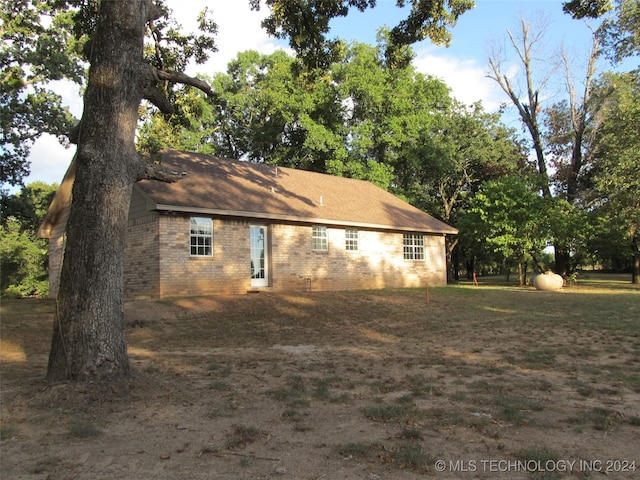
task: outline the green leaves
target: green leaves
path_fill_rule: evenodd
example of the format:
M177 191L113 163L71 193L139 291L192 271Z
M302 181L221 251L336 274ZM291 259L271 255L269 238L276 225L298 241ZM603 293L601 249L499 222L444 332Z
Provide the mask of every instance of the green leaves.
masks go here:
M481 256L484 249L505 259L522 263L530 253L538 253L544 248L547 237L547 201L538 194L536 187L528 178L520 175L505 175L498 179L484 182L471 201L469 210L461 219L460 226L464 242L470 249Z
M34 182L23 188L20 193L3 198L0 210L0 236L2 240L0 244L0 295L18 296L39 295L46 295L48 291L48 280L46 268L47 258L47 242L36 237L37 230L57 189L57 185L51 185L40 182Z
M563 3L563 11L577 19L588 18L597 18L607 12L611 7L611 0L572 0Z
M640 177L640 162L637 155L640 150L640 131L637 120L640 113L640 82L635 74L612 74L604 77L600 92L606 95L606 101L602 110L602 125L596 137L596 148L591 175L595 188L593 194L594 211L605 231L623 231L628 245L634 245L640 232L640 189L637 182ZM617 255L629 259L629 250L625 249ZM614 239L620 235L611 235Z
M0 122L2 127L0 135L0 184L19 185L28 172L27 156L34 141L42 132L60 136L68 132L72 127L74 120L67 108L63 107L60 96L48 89L48 82L65 78L78 83L82 82L85 66L80 57L81 41L72 36L73 16L72 11L56 8L60 2L46 2L26 0L0 0L0 18L2 42L0 46Z
M346 16L351 8L355 8L361 11L375 7L376 0L267 0L266 4L270 7L270 14L262 23L268 33L279 38L288 38L290 45L306 68L317 69L326 69L341 58L343 43L339 40L326 38L330 30L330 21L334 18ZM406 56L402 54L402 47L430 37L435 44L449 45L451 37L450 29L454 26L459 16L474 6L473 0L410 0L411 7L406 18L391 30L385 56L390 67L403 67L408 64ZM400 0L396 1L397 7L404 7L407 2ZM251 0L252 7L259 10L259 2Z

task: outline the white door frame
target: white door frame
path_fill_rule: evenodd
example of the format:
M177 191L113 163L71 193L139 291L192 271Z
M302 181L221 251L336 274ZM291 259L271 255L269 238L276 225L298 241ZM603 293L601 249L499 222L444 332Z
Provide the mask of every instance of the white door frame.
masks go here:
M265 287L269 286L269 256L268 233L268 226L263 224L250 224L250 250L251 272L251 287Z

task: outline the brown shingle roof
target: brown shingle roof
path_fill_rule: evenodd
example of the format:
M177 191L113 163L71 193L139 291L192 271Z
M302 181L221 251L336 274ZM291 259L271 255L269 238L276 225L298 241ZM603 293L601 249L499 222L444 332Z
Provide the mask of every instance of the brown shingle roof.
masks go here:
M166 210L229 215L254 218L376 228L444 234L456 234L457 230L414 207L369 182L294 169L252 163L172 150L164 150L160 155L161 162L166 167L187 173L183 179L174 183L164 183L144 180L137 183L138 187L155 203L158 210Z

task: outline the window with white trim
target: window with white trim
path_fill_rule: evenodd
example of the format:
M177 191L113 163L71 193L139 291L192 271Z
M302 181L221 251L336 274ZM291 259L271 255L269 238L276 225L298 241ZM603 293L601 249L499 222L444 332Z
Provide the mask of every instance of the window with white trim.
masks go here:
M345 251L359 251L359 231L354 229L345 229Z
M315 251L328 251L328 242L327 227L323 226L312 226L312 249Z
M212 219L204 217L191 217L190 222L190 256L212 256L212 246L213 236Z
M403 239L403 243L404 259L409 260L424 260L424 236L421 234L404 234Z

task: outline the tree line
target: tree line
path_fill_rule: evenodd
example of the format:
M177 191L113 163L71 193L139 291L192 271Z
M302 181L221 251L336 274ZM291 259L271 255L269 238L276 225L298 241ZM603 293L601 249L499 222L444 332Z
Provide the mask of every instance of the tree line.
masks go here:
M524 271L528 262L540 265L540 249L549 241L556 250L555 266L565 274L588 261L631 264L635 282L638 277L638 133L637 128L638 72L590 74L581 82L589 88L578 94L567 67L567 100L544 106L541 86L528 82L526 96L518 93L496 57L492 57L492 73L518 111L529 135L521 138L501 124L498 115L486 113L481 105L460 105L441 81L419 74L411 65L411 42L427 39L447 45L457 18L474 5L472 0L433 0L409 3L406 19L380 35L377 47L327 39L330 19L376 6L375 0L290 1L266 0L270 11L262 26L272 35L287 39L297 57L244 52L230 65L226 74L194 79L181 72L191 59L201 64L215 48L216 25L205 10L199 17L200 33L181 35L164 4L149 0L0 0L3 42L0 51L0 102L2 125L0 181L18 186L28 171L26 157L35 138L44 132L62 136L76 147L77 166L48 372L49 380L120 378L129 374L123 331L122 265L127 213L132 184L143 178L178 182L179 176L154 162L151 154L169 138L173 147L368 179L461 229L461 234L448 245L453 277L461 264L468 270L512 263ZM607 15L594 40L594 56L608 51L614 61L638 55L638 3L632 0L572 0L563 7L577 18ZM84 112L80 121L73 121L47 82L64 78L84 85ZM527 24L523 22L522 35L508 35L527 72L532 44ZM3 207L3 224L18 218Z
M632 153L637 146L637 127L631 119L640 101L637 72L597 72L596 61L606 54L612 60L629 57L629 53L615 53L625 44L612 42L613 30L622 39L626 30L608 20L592 36L592 43L583 61L586 66L579 78L566 52L552 53L538 49L548 27L523 20L516 30L506 32L511 52L493 50L489 56L489 77L497 82L523 122L524 134L503 125L500 114L486 113L481 103L463 106L441 80L419 73L411 63L414 53L409 45L395 50L395 63L388 62L389 30L380 30L377 45L348 44L319 75L299 74L297 59L281 51L267 56L251 51L240 53L224 73L202 78L217 92L214 101L195 89L181 91L176 113L168 116L147 108L140 131L138 147L149 152L168 147L369 180L460 229L460 235L447 243L451 279L476 272L517 272L520 284L526 283L526 271L552 269L566 277L587 266L632 273L632 282L638 282L638 193L636 187L639 163ZM559 66L549 74L559 77L567 93L561 99L547 87L550 78L535 74L544 69L540 59ZM521 66L522 79L507 76L505 62L510 52ZM620 1L617 21L621 22L636 6ZM552 248L556 251L552 261L544 252ZM577 16L595 15L599 12L580 11Z

